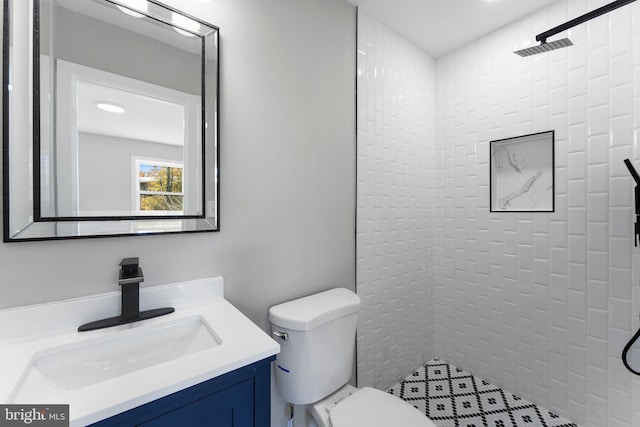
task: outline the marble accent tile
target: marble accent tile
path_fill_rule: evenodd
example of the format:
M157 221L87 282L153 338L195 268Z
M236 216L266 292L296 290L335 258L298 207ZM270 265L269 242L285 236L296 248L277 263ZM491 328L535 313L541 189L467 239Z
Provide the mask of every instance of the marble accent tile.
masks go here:
M554 148L553 131L544 133L491 141L491 211L553 211L554 203Z

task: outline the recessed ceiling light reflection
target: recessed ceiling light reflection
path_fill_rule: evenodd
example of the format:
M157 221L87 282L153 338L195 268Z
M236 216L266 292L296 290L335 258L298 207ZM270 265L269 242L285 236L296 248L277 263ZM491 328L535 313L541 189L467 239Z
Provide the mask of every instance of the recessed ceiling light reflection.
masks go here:
M109 102L101 101L100 101L96 103L96 107L104 111L106 111L112 113L121 114L125 112L125 108L117 104Z
M141 18L146 15L135 11L145 12L149 11L148 10L148 4L147 0L118 0L123 5L115 5L119 10L126 14L137 18Z
M193 37L196 35L189 31L198 32L200 29L200 24L194 20L178 13L172 12L172 23L175 25L174 30L180 34L189 37Z

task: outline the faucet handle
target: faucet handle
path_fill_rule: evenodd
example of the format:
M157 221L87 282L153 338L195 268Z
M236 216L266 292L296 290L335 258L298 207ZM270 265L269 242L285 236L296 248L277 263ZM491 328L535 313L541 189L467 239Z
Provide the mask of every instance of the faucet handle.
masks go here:
M139 265L139 258L137 257L133 257L129 258L125 258L121 260L120 265L122 272L128 274L137 272Z
M121 268L119 275L119 284L123 285L131 283L139 283L144 281L144 278L142 270L139 266L139 258L137 257L123 259L120 264Z

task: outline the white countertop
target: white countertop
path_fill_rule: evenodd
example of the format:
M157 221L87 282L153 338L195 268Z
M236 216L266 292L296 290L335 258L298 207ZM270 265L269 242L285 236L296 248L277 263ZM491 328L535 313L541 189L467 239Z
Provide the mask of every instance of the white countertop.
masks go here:
M280 346L263 331L223 298L223 279L219 277L140 289L140 310L171 306L176 309L174 313L156 318L119 326L87 332L77 332L77 327L86 322L119 315L120 305L120 292L114 292L90 297L0 311L0 402L28 404L70 404L70 426L83 426L109 417L274 355L280 351ZM44 402L15 400L15 388L23 379L35 356L53 348L68 345L81 345L83 341L104 339L164 323L189 318L198 317L206 321L220 341L219 345L71 391L51 393Z

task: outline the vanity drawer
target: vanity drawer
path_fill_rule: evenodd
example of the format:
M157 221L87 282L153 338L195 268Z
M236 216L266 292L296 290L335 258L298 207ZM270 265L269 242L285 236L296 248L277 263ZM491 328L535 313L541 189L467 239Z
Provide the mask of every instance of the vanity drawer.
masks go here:
M253 381L249 379L168 413L160 416L148 422L139 425L143 427L202 426L230 427L249 426L254 426L254 388Z

